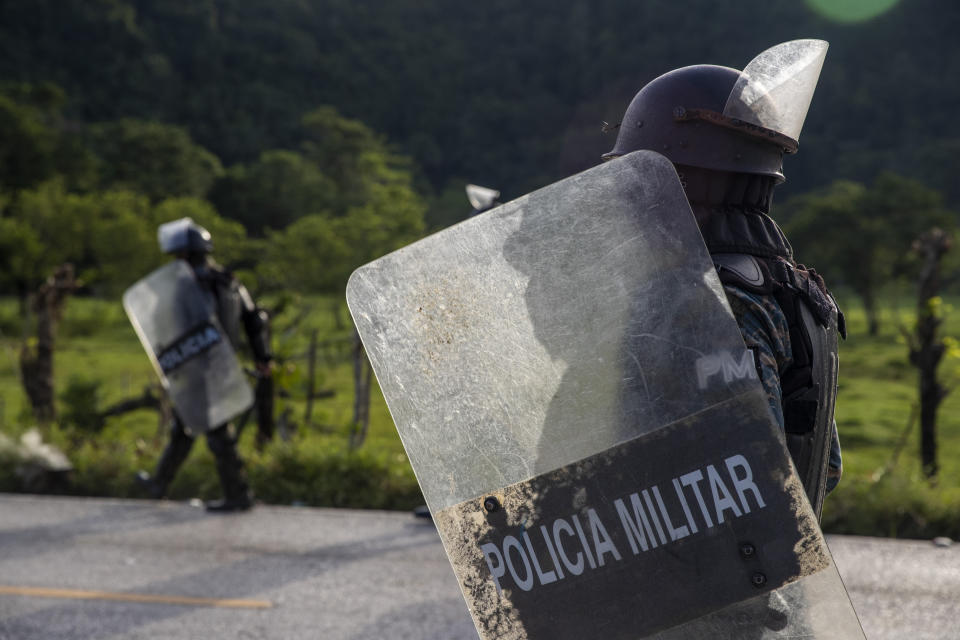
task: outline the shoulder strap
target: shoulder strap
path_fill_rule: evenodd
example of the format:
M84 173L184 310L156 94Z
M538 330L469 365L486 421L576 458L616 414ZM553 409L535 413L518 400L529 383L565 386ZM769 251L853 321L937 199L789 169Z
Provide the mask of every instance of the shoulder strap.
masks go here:
M752 255L732 253L718 253L711 256L720 278L721 283L736 286L755 293L768 294L773 292L774 281L770 276L769 269L764 262Z

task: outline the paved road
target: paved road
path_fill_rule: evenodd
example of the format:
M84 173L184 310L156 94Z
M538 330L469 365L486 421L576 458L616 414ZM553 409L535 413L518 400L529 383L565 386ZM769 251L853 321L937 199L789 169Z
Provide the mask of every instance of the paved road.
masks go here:
M93 499L43 498L0 494L0 640L237 638L241 639L446 640L477 638L433 526L403 513L274 507L259 507L247 515L211 516L187 504ZM940 549L929 543L832 536L829 541L870 640L923 640L960 638L960 545Z

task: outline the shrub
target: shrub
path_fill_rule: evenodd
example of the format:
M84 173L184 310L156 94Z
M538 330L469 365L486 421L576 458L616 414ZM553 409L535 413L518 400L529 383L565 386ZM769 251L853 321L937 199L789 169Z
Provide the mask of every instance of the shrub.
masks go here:
M80 375L74 375L69 378L66 388L60 395L62 418L63 425L72 427L81 432L94 434L101 431L104 425L104 420L99 410L102 380L95 379Z
M960 540L960 488L930 485L919 477L914 478L901 474L889 474L878 481L856 478L843 480L843 490L828 498L825 505L822 523L823 530L828 533L926 539L942 536Z
M424 502L415 478L406 460L391 460L389 454L376 454L367 450L349 451L343 443L327 438L300 438L296 443L278 443L268 449L259 460L254 460L250 467L251 480L258 497L269 503L296 503L314 506L391 509L409 509Z

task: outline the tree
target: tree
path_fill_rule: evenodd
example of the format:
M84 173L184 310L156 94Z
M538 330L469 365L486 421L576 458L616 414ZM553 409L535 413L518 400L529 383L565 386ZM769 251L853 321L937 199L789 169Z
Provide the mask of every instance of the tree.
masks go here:
M42 250L40 258L30 261L28 247L18 251L23 265L18 277L27 290L34 288L55 266L68 262L74 265L78 278L86 286L103 293L118 293L136 276L147 272L159 262L151 207L146 197L129 191L94 192L85 194L67 193L61 181L53 181L28 191L21 192L16 204L12 206L10 219L29 226Z
M424 229L423 215L425 206L411 190L396 186L379 186L370 190L370 199L365 206L351 208L345 215L333 218L321 215L305 216L282 231L269 233L264 265L273 280L297 291L316 293L342 293L351 272L359 266L422 237Z
M303 155L333 182L333 188L326 199L327 209L302 217L282 231L267 232L268 244L263 267L275 283L300 291L318 293L342 293L350 273L359 266L421 237L425 230L424 217L426 205L413 187L413 174L410 160L392 152L382 138L359 121L343 118L331 107L322 107L306 115L303 121L307 139L302 143Z
M66 97L62 90L54 84L15 84L4 87L0 93L0 191L12 192L33 187L57 175L72 187L85 188L92 186L95 168L95 160L92 153L83 145L78 128L64 119L62 112Z
M950 391L938 381L937 370L948 349L946 342L938 333L943 321L941 290L941 264L943 256L952 246L952 236L937 227L920 235L913 243L912 250L920 256L922 263L919 282L915 333L907 335L910 361L918 369L921 431L921 460L923 469L928 478L934 478L938 473L936 425L938 407Z
M18 104L10 98L0 95L0 188L11 191L30 187L50 177L53 171L53 158L57 143L56 133L44 124L35 110Z
M323 173L318 165L295 151L275 150L262 153L258 161L248 165L237 165L229 169L215 184L210 194L210 200L225 216L241 223L254 235L262 235L264 229L282 229L305 215L328 212L336 199L337 187L334 181Z
M44 246L37 234L28 222L20 219L0 217L0 290L13 289L17 294L20 304L20 314L24 317L27 313L27 298L34 283L42 279L44 271Z
M360 121L343 117L333 107L323 106L308 113L301 119L305 138L301 145L302 153L317 165L336 185L336 196L329 205L333 215L345 215L352 207L365 206L374 195L373 190L377 187L395 187L413 192L413 164L411 159L393 151L382 137Z
M219 159L201 146L195 144L183 128L157 122L124 119L92 126L89 135L90 145L99 159L99 185L101 189L129 190L146 195L153 203L168 197L204 197L223 170Z
M57 326L62 316L67 299L76 289L78 285L71 265L67 263L58 267L32 297L32 309L36 315L36 336L34 340L24 342L20 354L20 368L21 380L36 419L46 423L52 421L56 416L54 397L54 357Z
M825 189L786 202L786 231L804 260L848 286L859 296L865 307L870 335L876 335L879 329L878 296L881 286L895 276L905 274L910 266L907 258L911 241L922 231L936 225L950 226L952 217L943 208L940 194L914 180L884 172L869 189L861 184L848 181L837 181Z

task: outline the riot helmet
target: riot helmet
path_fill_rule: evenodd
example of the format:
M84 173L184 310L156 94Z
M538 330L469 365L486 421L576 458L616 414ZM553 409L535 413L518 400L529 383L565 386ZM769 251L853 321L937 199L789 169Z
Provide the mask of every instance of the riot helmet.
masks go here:
M633 99L625 112L614 148L601 157L605 160L642 149L658 151L675 164L716 171L765 175L782 182L782 156L797 151L799 134L826 54L827 43L820 40L797 40L778 45L761 53L741 71L727 67L711 65L688 66L661 75L642 88Z
M473 208L470 217L480 214L499 205L500 191L486 187L473 184L467 184L465 188L468 199Z
M189 216L181 219L161 224L158 228L158 241L161 251L166 254L184 254L190 256L204 256L213 251L213 245L211 235L205 228L196 223Z

